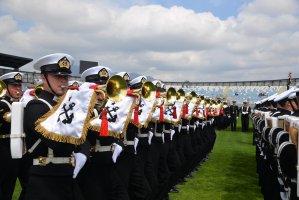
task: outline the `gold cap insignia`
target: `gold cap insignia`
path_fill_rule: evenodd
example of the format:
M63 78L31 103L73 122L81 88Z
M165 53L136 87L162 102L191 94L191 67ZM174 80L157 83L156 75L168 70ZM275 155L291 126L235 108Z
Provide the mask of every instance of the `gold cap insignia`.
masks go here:
M59 68L63 68L70 69L71 65L69 59L68 61L67 57L64 57L58 61L58 64Z
M147 80L143 77L141 80L141 82L143 85L146 81Z
M18 81L22 81L22 77L20 73L17 73L14 77L15 80Z
M156 85L156 87L161 87L161 83L159 82L157 82Z
M126 73L125 73L123 77L125 79L123 80L129 81L130 79L129 75Z
M104 68L103 68L99 71L98 75L99 73L99 77L109 77L109 75L108 71Z
M80 87L79 86L78 82L74 81L76 82L73 82L72 86L76 87Z

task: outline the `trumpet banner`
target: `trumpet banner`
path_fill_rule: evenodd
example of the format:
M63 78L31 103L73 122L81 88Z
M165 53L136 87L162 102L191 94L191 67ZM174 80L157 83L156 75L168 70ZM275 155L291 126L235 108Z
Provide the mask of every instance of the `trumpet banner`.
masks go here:
M128 123L130 122L130 120L135 103L135 98L130 96L126 96L122 101L118 102L113 102L113 101L109 99L106 104L105 108L107 112L108 128L109 136L120 137L118 136L123 136L126 131ZM102 114L99 114L101 115L94 117L91 121L90 119L89 128L90 129L94 131L99 132L102 122Z
M194 111L196 107L195 108L195 104L190 101L188 104L188 112L185 116L185 119L190 120L192 118Z
M96 100L96 95L93 90L87 89L89 90L76 91L78 90L68 90L66 94L60 98L59 102L47 113L39 119L37 121L35 130L41 134L46 138L59 142L63 142L78 145L82 144L86 138L88 125Z
M174 124L176 124L181 121L182 112L183 102L177 102L179 101L175 102L174 106L176 107L177 118L176 119L174 118L173 117L171 122Z
M149 101L141 97L141 102L139 103L138 116L139 120L139 124L137 125L139 128L144 127L146 128L147 127L149 122L151 121L153 112L155 111L156 103L156 101ZM131 116L131 123L134 119L134 111Z

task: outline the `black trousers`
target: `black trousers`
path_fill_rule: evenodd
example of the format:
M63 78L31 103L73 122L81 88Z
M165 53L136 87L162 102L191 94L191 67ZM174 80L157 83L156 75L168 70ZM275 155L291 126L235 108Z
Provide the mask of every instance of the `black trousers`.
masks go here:
M236 131L236 128L237 120L236 116L231 116L231 122L230 120L231 127L231 131Z
M54 200L52 199L59 200L85 200L80 192L80 188L78 187L77 180L72 178L72 176L47 176L43 175L43 176L39 175L31 174L29 180L28 188L26 196L26 200Z
M15 188L16 180L18 177L20 182L22 189L19 199L24 200L29 177L29 169L32 164L32 159L30 159L28 154L26 154L20 159L12 159L10 151L10 149L7 145L1 144L0 145L0 158L1 162L0 169L0 199L7 200L11 200Z
M88 200L99 200L97 199L106 200L120 200L118 199L129 200L128 192L122 181L119 176L116 170L116 167L112 160L112 152L108 151L109 152L99 152L92 154L92 156L89 163L85 164L85 165L77 177L79 182L80 188L85 199Z
M243 115L241 116L242 128L242 132L247 132L248 131L249 123L249 118L248 113L247 115Z
M143 164L140 159L138 155L134 155L134 153L123 151L117 161L116 166L117 171L120 178L128 192L129 196L131 200L143 200L148 199L151 193L151 188L145 176Z

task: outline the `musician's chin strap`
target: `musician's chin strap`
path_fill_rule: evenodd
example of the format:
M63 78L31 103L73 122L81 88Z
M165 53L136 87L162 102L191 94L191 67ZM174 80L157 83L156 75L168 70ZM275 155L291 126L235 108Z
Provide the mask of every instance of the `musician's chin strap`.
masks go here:
M45 73L44 75L47 83L51 91L54 95L58 97L62 95L59 95L53 90L51 85L49 81L48 80L48 74Z

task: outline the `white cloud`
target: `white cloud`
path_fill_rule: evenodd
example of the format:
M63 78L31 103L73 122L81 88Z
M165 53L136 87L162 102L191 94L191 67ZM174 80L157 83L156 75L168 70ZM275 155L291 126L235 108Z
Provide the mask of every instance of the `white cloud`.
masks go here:
M247 5L243 5L238 16L233 16L224 21L210 13L197 13L192 10L176 6L166 8L159 5L152 5L132 6L128 8L118 7L116 3L112 4L108 1L52 0L39 1L35 0L1 0L0 6L7 14L0 16L1 52L36 58L54 52L65 52L71 54L78 60L84 60L99 61L100 64L109 66L115 71L132 71L169 81L184 81L188 79L192 81L226 81L286 78L289 71L298 77L299 33L299 2L295 0L255 0ZM29 22L29 30L22 30L21 18L23 23ZM32 63L24 68L27 69L32 68Z

